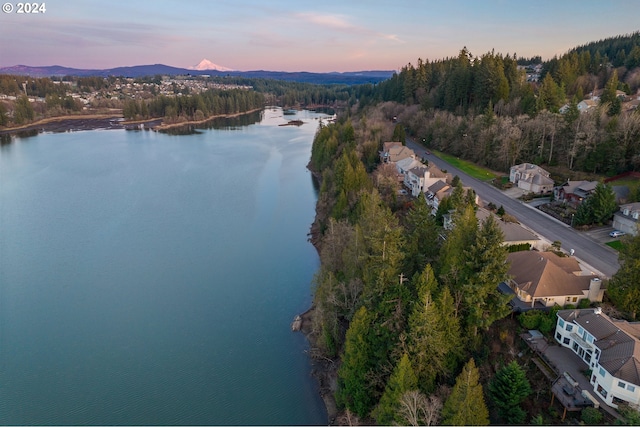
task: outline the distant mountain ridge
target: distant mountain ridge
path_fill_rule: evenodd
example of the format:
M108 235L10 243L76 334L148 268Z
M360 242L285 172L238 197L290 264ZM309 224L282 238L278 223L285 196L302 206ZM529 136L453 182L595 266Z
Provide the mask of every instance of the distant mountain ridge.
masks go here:
M391 77L395 71L376 70L372 71L338 72L324 73L302 72L266 71L265 70L247 71L206 69L200 70L174 67L161 64L154 64L112 68L108 69L77 69L57 65L51 66L35 66L19 65L0 68L0 74L28 75L34 77L72 76L79 77L99 76L97 77L119 76L136 78L145 76L164 75L187 75L234 76L252 78L261 78L319 84L344 84L348 85L370 83L378 83Z

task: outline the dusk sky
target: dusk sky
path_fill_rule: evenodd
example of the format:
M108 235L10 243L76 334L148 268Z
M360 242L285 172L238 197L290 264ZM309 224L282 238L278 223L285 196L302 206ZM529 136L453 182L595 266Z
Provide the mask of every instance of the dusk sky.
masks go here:
M454 56L466 45L474 56L491 51L528 57L540 54L546 60L578 45L640 30L640 2L636 0L538 0L534 1L478 0L405 1L401 0L324 0L318 1L186 0L137 1L46 0L45 14L16 14L17 2L9 2L15 7L12 13L0 12L0 66L27 65L33 66L60 65L69 67L98 69L159 63L184 68L195 65L205 58L219 65L237 70L308 71L318 72L372 70L396 70L410 62L415 64L418 58L433 60Z

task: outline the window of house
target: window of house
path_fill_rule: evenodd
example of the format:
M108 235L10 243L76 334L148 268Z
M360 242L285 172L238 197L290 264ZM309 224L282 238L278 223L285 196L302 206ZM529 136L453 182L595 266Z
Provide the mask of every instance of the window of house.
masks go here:
M579 325L578 331L578 335L581 336L583 335L584 329L580 326Z
M631 385L632 384L627 384L627 390L631 392L635 392L635 386Z
M586 341L590 343L593 343L594 339L593 336L589 335L588 334Z
M622 381L618 381L618 387L625 389L624 388L626 387L626 383L625 383Z
M558 325L562 328L564 328L565 324L565 321L561 318L559 318L558 323Z
M577 352L579 347L577 343L574 342L573 346L572 347L575 353L576 352Z
M589 352L588 351L585 355L584 360L588 363L590 363L592 356L593 355Z
M573 297L572 300L572 302L577 302L577 297Z
M595 351L595 356L596 360L598 360L600 355L600 351L601 350L597 349Z
M571 332L573 329L573 325L569 323L567 323L566 328L567 331Z
M570 343L570 339L567 337L566 336L563 340L563 344L568 345Z
M604 398L606 398L607 394L607 391L600 385L598 385L597 390L600 395Z
M606 372L601 366L599 369L599 375L602 377L606 377Z
M562 338L562 337L560 333L558 331L556 334L556 338L559 342Z

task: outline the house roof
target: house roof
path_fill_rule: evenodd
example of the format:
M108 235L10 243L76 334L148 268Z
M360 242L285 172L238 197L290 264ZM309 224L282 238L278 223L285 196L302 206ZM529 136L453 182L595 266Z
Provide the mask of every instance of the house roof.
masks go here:
M428 187L428 191L433 194L437 193L444 188L448 186L448 184L444 181L440 180Z
M541 174L548 177L550 173L542 168L534 164L528 163L524 163L516 165L515 165L510 168L521 172L536 173Z
M589 289L590 281L598 276L592 275L579 275L581 270L577 261L572 257L560 257L552 252L523 251L509 254L507 258L511 264L509 274L520 289L535 298L579 295L583 295L585 291Z
M554 181L550 178L549 177L539 173L534 175L529 179L524 179L525 182L529 181L533 184L540 185L553 185Z
M388 151L389 156L388 157L390 162L397 162L403 159L408 158L414 158L415 154L413 150L405 146L392 146Z
M424 166L421 162L411 157L407 157L402 159L395 162L397 168L404 170L402 171L407 171L412 169L416 167Z
M631 212L638 211L640 210L640 202L636 202L632 203L626 204L620 206L620 210L623 211L624 209L628 209L630 213Z
M419 177L424 177L425 173L429 170L428 169L426 166L422 165L423 166L418 166L414 167L408 171Z
M509 243L513 242L534 241L540 240L535 234L521 226L520 224L504 221L496 215L483 208L479 208L476 212L476 216L479 222L484 222L489 216L493 216L497 224L503 233L504 237L504 242Z
M448 180L449 182L451 179L451 174L449 173L445 173L434 164L433 163L429 163L427 167L431 178L444 178Z
M578 324L595 337L594 345L599 348L601 353L598 363L612 375L624 381L640 385L640 323L631 323L624 321L610 318L597 309L587 309L583 310L561 310L557 314L566 321Z
M393 147L402 147L402 143L397 141L393 141L391 142L384 142L383 145L383 152L387 152Z

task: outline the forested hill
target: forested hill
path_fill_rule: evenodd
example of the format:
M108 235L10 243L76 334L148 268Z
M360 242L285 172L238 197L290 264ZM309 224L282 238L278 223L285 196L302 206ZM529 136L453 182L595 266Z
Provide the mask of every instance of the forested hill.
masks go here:
M571 50L566 56L576 53L579 55L589 51L590 56L596 58L600 57L600 61L593 62L611 62L614 67L619 67L624 66L630 69L640 66L640 30L630 35L620 36L609 38L577 47Z
M527 162L560 167L568 170L610 175L640 168L640 115L637 111L640 85L640 32L612 38L579 47L543 63L541 70L525 69L523 58L491 51L477 56L464 47L456 57L433 61L418 60L416 65L408 64L390 79L380 83L359 100L361 108L382 102L392 102L403 108L389 107L412 135L424 140L433 147L495 169L505 171L513 164Z

